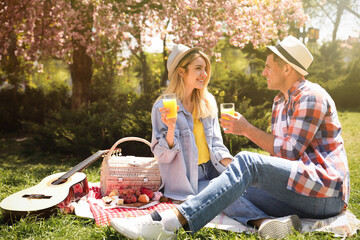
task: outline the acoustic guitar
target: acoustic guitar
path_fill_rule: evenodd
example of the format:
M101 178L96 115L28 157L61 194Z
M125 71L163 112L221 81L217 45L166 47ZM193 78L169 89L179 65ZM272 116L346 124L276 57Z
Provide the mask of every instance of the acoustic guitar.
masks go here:
M77 200L86 195L89 191L85 174L81 172L84 169L99 158L109 150L99 150L94 154L75 166L69 172L63 173L65 172L53 174L45 178L37 185L10 195L0 202L0 208L4 215L6 221L13 221L26 216L47 217L56 211L59 206L68 204L72 201Z

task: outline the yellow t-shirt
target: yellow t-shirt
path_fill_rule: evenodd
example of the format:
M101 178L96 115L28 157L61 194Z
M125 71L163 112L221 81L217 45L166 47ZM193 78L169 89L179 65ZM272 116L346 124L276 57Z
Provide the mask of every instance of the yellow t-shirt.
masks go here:
M198 164L206 163L210 158L210 155L205 135L204 128L202 123L199 119L194 117L195 115L196 117L196 112L195 107L193 113L194 126L193 133L194 133L196 145L198 149Z

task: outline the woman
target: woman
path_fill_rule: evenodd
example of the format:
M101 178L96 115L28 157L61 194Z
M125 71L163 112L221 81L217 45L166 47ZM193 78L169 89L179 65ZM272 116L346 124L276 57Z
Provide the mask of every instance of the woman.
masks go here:
M211 67L209 59L201 50L201 48L192 48L179 44L173 50L169 56L167 65L170 83L164 93L176 93L178 107L177 118L166 118L169 113L169 109L163 107L163 103L160 96L153 106L152 113L152 151L158 161L164 189L164 196L177 200L185 200L201 191L209 182L213 178L219 175L233 159L227 148L224 146L217 116L217 105L213 96L208 92L207 87L210 79L211 71Z

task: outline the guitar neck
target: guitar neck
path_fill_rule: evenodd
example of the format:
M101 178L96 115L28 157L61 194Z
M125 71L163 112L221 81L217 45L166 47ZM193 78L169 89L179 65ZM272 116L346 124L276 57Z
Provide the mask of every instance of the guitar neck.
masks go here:
M70 170L60 177L55 181L52 184L56 185L62 183L68 179L74 174L81 171L87 167L99 158L105 153L109 150L100 150L98 151L83 161L75 166Z

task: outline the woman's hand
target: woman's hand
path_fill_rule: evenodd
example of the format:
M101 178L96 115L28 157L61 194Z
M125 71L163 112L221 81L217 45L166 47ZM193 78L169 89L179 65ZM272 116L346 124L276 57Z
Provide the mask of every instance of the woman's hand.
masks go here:
M221 160L220 159L220 163L226 167L232 162L232 159L228 158L225 158Z
M170 113L170 109L168 108L163 107L159 108L159 110L161 114L161 121L170 129L175 129L176 122L177 118L167 118L168 114ZM177 106L177 111L179 108L179 106Z
M177 118L167 118L167 117L170 112L170 110L171 109L162 107L163 108L159 108L159 110L161 114L161 120L168 128L166 138L169 148L172 148L174 145L174 137L176 122ZM177 106L177 111L179 108L179 106Z

